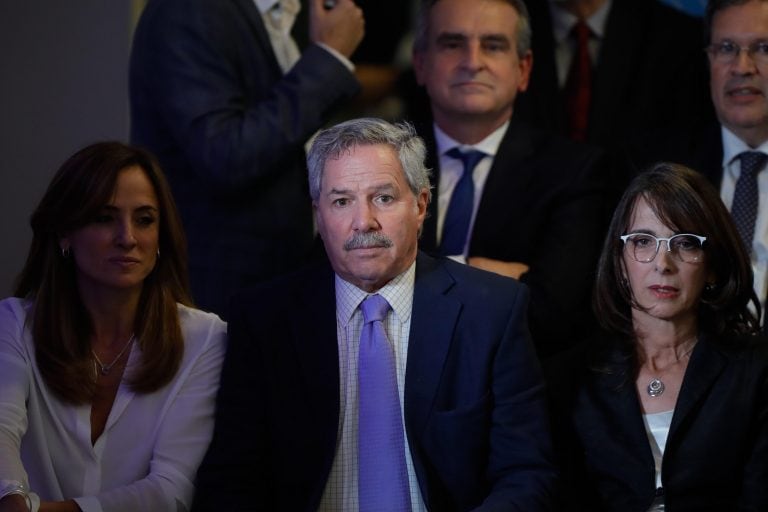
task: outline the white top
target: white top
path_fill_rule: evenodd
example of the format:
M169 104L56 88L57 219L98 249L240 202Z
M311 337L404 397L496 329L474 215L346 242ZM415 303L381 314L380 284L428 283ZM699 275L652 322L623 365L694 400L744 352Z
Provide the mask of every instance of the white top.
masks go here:
M339 353L340 401L339 431L335 457L319 508L320 512L358 510L358 453L357 440L359 407L357 386L359 343L364 318L358 305L370 294L336 276L336 296L337 334ZM375 293L385 298L391 307L387 314L384 324L388 339L394 347L397 381L402 417L403 413L405 377L415 275L415 261L409 268ZM405 435L405 452L412 508L413 512L426 511L413 465L408 440Z
M656 488L662 488L661 473L663 456L668 434L674 410L657 413L643 415L644 423L645 427L654 457L656 481ZM664 510L664 505L663 496L659 496L654 501L648 512L660 512Z
M194 490L193 482L197 468L208 446L213 430L215 396L218 388L221 365L225 354L226 324L215 315L178 305L185 348L180 368L171 383L151 394L134 394L124 382L118 390L103 433L93 446L91 442L90 405L76 406L60 401L47 387L37 367L29 324L25 326L30 303L18 298L0 300L0 479L24 483L43 500L75 499L82 512L186 511L190 508ZM126 374L139 363L141 352L136 344L130 352Z
M764 309L768 292L768 169L763 169L757 176L759 197L758 202L758 209L752 246L750 253L751 264L754 276L753 281L754 289ZM735 185L741 171L741 160L737 158L740 153L746 151L760 151L768 154L768 141L753 149L726 128L722 127L723 152L724 154L722 179L720 191L721 197L727 208L731 211L735 189Z
M434 129L437 151L439 156L440 174L437 195L438 206L437 225L437 244L441 242L444 223L448 207L454 190L463 173L463 162L459 159L450 157L445 153L458 146L462 151L479 150L487 155L478 162L473 171L474 195L473 210L469 227L468 234L472 233L476 216L482 196L485 184L498 149L509 125L509 120L484 139L476 144L472 145L462 144L449 136L434 123ZM467 236L462 255L448 255L457 261L465 263L471 237Z

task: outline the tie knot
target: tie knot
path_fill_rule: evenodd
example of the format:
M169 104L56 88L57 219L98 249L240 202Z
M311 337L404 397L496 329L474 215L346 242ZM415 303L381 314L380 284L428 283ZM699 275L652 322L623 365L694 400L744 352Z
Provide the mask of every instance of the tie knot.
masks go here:
M768 159L768 155L758 151L748 151L740 154L739 156L741 160L741 172L747 175L754 175L760 172Z
M580 44L586 44L589 40L592 34L592 32L587 23L582 20L578 20L573 26L571 30L572 37Z
M463 164L465 173L473 171L476 165L487 155L483 152L478 150L471 150L463 151L457 147L455 147L446 152L446 155L455 159L461 160Z
M366 324L377 321L383 321L390 306L386 299L377 294L368 297L361 303L361 307L364 319L364 323Z

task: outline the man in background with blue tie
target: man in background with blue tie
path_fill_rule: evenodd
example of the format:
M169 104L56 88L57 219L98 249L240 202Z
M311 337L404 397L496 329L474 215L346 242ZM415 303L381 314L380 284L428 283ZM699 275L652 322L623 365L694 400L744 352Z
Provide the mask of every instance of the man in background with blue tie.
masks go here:
M539 356L546 357L575 343L591 325L589 303L593 272L606 218L600 151L537 131L514 119L513 108L517 94L527 88L533 60L530 49L531 33L527 10L522 0L433 0L426 3L419 17L413 56L414 69L419 83L425 86L431 102L432 122L418 127L428 146L428 167L434 168L433 183L437 197L430 207L420 247L527 283L531 290L530 327Z
M430 198L428 171L424 165L425 145L408 124L394 125L375 119L357 119L323 130L314 141L308 157L310 190L318 228L330 261L235 296L229 328L230 342L222 376L213 441L199 471L194 510L390 511L461 510L550 510L555 477L540 372L526 326L527 289L517 282L443 258L434 259L416 250Z

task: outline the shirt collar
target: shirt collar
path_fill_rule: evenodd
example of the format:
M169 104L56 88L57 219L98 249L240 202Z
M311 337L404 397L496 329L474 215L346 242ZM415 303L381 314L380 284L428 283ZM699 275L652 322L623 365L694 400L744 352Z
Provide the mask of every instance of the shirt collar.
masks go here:
M266 13L274 7L274 5L278 4L280 0L254 0L255 4L256 4L257 8L262 15Z
M721 130L723 146L723 166L727 168L733 163L740 153L747 151L759 151L768 154L768 141L765 141L757 147L753 148L724 126L721 126Z
M443 155L448 151L455 147L465 150L468 149L477 149L490 156L495 156L509 125L509 121L507 121L484 139L473 145L468 145L462 144L449 136L434 123L435 138L438 152L439 155Z
M342 325L346 326L349 322L362 301L370 295L378 294L385 298L392 308L397 318L402 322L407 321L410 317L412 309L413 292L415 280L415 260L405 271L394 278L383 287L375 292L369 293L344 280L336 273L335 278L335 289L337 305L337 316Z
M561 43L569 37L571 30L578 20L578 18L568 11L563 8L557 0L549 0L552 23L553 36L557 44ZM594 14L585 20L595 38L602 39L604 35L608 16L611 6L613 0L607 0Z

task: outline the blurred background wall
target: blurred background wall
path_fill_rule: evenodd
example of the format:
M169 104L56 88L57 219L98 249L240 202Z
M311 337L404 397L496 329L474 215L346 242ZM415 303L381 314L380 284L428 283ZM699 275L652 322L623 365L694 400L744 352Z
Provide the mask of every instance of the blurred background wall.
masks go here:
M52 175L65 158L84 145L102 139L128 140L128 120L127 65L133 24L141 3L133 0L3 0L0 6L0 297L10 295L14 278L23 264L31 237L28 220Z

